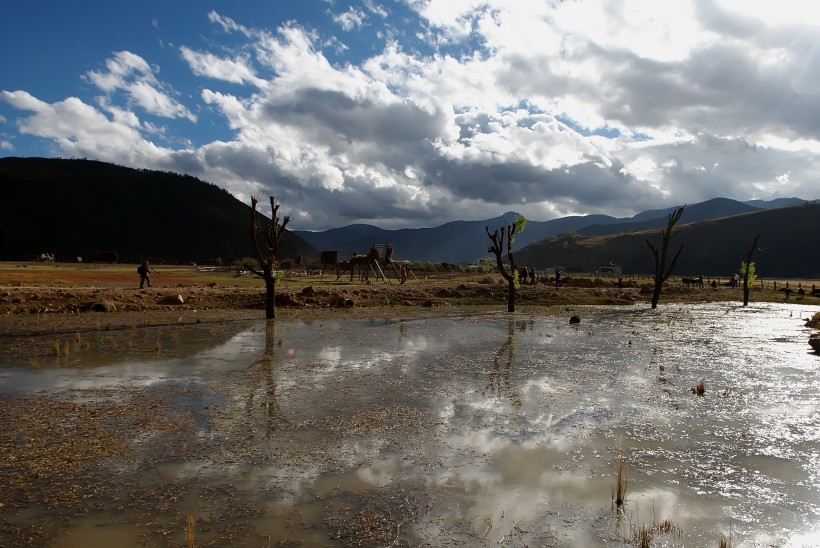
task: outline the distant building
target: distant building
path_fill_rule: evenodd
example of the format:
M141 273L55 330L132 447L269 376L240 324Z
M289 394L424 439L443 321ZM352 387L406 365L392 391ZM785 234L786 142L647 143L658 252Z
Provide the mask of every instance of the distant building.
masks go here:
M622 277L622 266L611 263L608 265L599 267L598 271L598 275L602 277Z

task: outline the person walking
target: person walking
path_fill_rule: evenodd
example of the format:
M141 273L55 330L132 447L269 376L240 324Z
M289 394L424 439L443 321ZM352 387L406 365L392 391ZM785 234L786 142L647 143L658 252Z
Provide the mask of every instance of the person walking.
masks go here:
M137 271L140 277L140 289L143 289L145 282L150 289L151 286L150 278L151 270L149 264L147 260L146 260L138 267Z

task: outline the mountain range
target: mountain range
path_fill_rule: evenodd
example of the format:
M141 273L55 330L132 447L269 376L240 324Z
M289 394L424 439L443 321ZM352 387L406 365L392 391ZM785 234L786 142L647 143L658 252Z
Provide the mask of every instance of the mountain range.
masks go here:
M425 262L470 263L487 256L488 241L484 227L492 231L511 222L518 213L508 212L496 218L480 221L455 221L433 228L386 230L371 225L359 224L317 232L295 230L294 232L318 250L338 250L342 253L364 253L374 244L390 245L394 249L395 259ZM573 232L583 236L601 236L657 229L665 227L667 215L676 208L675 207L642 212L627 218L617 218L605 215L570 216L547 221L528 220L524 231L516 235L515 248L521 249L541 240ZM744 203L724 198L716 198L705 202L686 206L679 224L693 223L769 209L802 204L806 201L796 198L780 199L769 202L759 201Z
M763 277L817 279L820 274L820 202L814 201L798 205L758 210L746 213L682 224L683 220L675 226L675 234L670 243L670 255L683 245L683 249L674 271L675 274L727 277L740 270L741 261L745 261L755 235L761 235L752 259L756 264L758 274ZM549 238L528 246L515 253L517 263L540 268L560 267L569 270L593 272L604 266L616 265L622 267L624 273L637 274L648 274L653 271L654 261L646 244L647 240L659 245L659 229L655 227L645 230L600 236L573 234Z
M184 174L134 169L96 161L72 159L0 158L0 260L24 260L42 252L53 253L59 261L92 256L96 250L117 251L120 262L137 262L144 258L160 258L169 263L203 263L211 259L254 256L249 233L251 207L217 186ZM740 202L720 197L704 202L687 205L678 227L681 232L673 244L686 244L678 267L687 273L716 273L736 269L754 234L761 234L759 271L768 275L820 277L820 203L791 198L767 201ZM626 219L602 215L571 216L547 221L528 220L525 230L516 236L514 251L518 263L543 268L559 265L590 271L613 262L624 267L624 272L643 273L652 269L645 239L656 237L673 208L644 211ZM302 257L317 262L321 251L338 251L341 256L367 252L372 245L391 245L395 260L440 263L471 263L488 256L485 226L492 231L511 222L517 213L509 212L492 219L477 221L454 221L437 227L391 230L360 224L318 232L295 230L287 232L280 246L280 258ZM271 221L257 212L256 221L262 225Z

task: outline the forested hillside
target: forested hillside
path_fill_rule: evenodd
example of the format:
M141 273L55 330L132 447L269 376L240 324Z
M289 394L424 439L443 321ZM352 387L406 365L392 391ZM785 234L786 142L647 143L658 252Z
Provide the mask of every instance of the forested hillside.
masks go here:
M754 235L760 234L759 246L753 257L759 276L814 278L820 277L820 244L820 203L812 202L801 205L764 210L707 221L680 225L670 247L674 252L683 243L684 248L675 270L677 274L729 275L739 270L741 261L745 259ZM659 229L618 235L589 237L578 235L572 235L553 238L523 248L515 254L517 262L538 268L561 267L579 267L588 272L592 272L611 263L622 266L625 273L648 273L652 271L653 259L646 244L648 238L657 244Z
M164 172L132 169L96 161L34 158L1 158L0 163L0 260L22 260L39 253L53 253L59 261L73 261L77 257L91 258L95 251L116 251L120 262L137 262L144 258L158 258L172 263L205 262L209 259L254 256L250 234L250 207L218 187L190 176ZM300 238L288 232L280 246L280 258L318 256L317 251ZM260 218L260 222L269 222L268 218Z

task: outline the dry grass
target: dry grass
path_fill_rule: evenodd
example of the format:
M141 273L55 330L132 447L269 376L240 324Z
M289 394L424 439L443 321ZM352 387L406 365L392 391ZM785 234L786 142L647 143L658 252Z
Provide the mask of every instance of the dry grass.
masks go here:
M732 548L732 525L730 520L729 536L727 537L721 533L718 544L719 548Z
M627 485L627 476L625 466L625 460L622 454L619 454L616 464L616 475L615 484L612 489L612 499L618 509L624 504L626 495Z
M658 523L653 516L653 521L652 525L642 525L639 527L633 527L632 539L635 544L640 547L649 547L653 539L656 535L666 535L681 536L683 532L681 528L673 521L669 519L665 519Z
M683 536L683 530L672 520L668 518L658 521L655 513L654 504L652 510L652 522L650 526L642 522L638 517L638 511L636 507L634 524L630 516L630 526L631 536L630 541L637 546L642 547L650 547L654 538L659 535L678 537Z
M665 519L659 523L654 526L656 530L660 533L665 534L673 534L680 535L682 532L680 528L673 521L669 519Z
M187 525L185 537L185 543L187 548L195 548L195 525L196 519L192 516L188 516L187 521Z
M646 526L642 526L635 532L635 539L636 545L640 548L650 548L653 536L652 533L652 528Z

